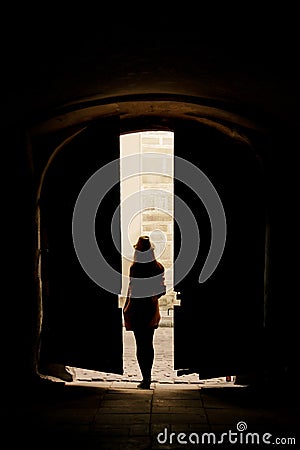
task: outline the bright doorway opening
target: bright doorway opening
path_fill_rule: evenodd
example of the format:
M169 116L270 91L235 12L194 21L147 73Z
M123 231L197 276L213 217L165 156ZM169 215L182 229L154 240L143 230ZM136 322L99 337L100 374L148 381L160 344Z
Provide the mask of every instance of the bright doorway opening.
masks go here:
M153 369L153 381L171 380L175 375L173 367L173 309L176 302L176 294L174 290L173 272L174 238L174 179L174 133L170 131L147 131L120 135L120 173L121 195L121 226L122 264L122 290L120 298L120 308L124 305L127 292L129 268L132 262L134 251L133 246L140 235L148 235L155 246L155 256L164 266L167 292L160 300L161 323L155 334L154 342L155 348L155 359ZM140 377L138 365L136 361L134 335L123 328L124 362L124 373L133 381L138 381Z

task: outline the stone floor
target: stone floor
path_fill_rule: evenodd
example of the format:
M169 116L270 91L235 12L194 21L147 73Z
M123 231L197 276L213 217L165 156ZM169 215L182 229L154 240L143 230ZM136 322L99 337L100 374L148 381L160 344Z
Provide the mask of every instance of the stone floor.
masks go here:
M0 403L0 415L2 448L58 449L105 450L131 450L217 448L262 448L270 443L277 448L298 448L299 444L300 413L299 400L291 392L287 393L282 386L275 392L257 392L246 387L236 386L231 383L213 383L209 385L189 384L173 384L153 383L151 390L139 390L136 383L125 381L76 381L68 383L52 382L34 389L25 391L21 389L21 384L10 394L11 398L8 404Z
M297 379L293 390L283 384L271 388L240 386L221 378L200 381L195 373L178 377L172 366L172 326L158 328L155 337L156 355L153 372L153 382L150 390L138 390L137 385L140 375L135 356L135 348L132 332L124 332L124 376L76 369L76 379L69 381L42 379L30 389L20 381L12 391L3 386L2 398L9 400L0 402L1 445L2 449L19 448L41 449L120 450L192 449L229 448L263 448L271 443L271 448L298 448L300 444L300 399Z

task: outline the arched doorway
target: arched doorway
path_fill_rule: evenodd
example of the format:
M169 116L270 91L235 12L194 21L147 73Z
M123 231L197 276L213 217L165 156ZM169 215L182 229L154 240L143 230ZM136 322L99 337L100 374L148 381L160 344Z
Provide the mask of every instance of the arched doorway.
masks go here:
M196 373L206 378L248 371L260 364L257 351L261 342L263 325L264 236L265 224L261 164L248 139L238 132L232 133L230 127L220 126L219 122L194 118L188 120L175 108L174 117L166 118L164 109L157 115L149 117L149 103L140 102L138 107L144 109L145 117L131 111L131 106L127 105L129 113L123 121L100 118L65 147L47 175L40 200L41 224L42 283L44 319L41 337L41 363L50 359L66 365L122 374L122 318L116 295L111 296L105 289L100 292L98 287L84 272L77 259L69 235L74 204L82 186L98 168L119 157L119 137L121 132L133 132L148 129L164 129L173 130L175 135L175 154L199 167L210 179L217 190L224 204L229 233L224 254L214 275L203 285L199 285L198 276L209 250L211 231L207 213L199 198L190 193L188 186L176 181L176 165L175 170L175 194L184 200L195 214L200 228L202 250L197 256L195 263L187 275L175 288L181 294L181 306L175 309L174 366L176 370ZM120 199L117 184L102 206L96 220L99 226L98 242L106 258L116 269L120 271L120 256L111 244L110 227L112 215L117 208ZM175 222L175 259L180 235ZM53 304L49 299L52 294L55 299ZM51 253L56 255L51 263ZM153 101L152 112L157 105ZM224 344L229 352L224 352Z

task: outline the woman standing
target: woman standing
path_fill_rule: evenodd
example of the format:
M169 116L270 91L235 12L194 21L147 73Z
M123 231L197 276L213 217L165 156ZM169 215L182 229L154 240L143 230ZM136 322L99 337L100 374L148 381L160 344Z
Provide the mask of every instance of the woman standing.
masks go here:
M158 299L166 293L164 273L164 266L155 259L154 248L148 236L140 236L137 242L134 246L135 250L133 263L130 267L129 277L130 277L127 297L123 311L125 327L127 331L131 329L134 333L136 344L136 356L143 377L142 381L137 387L141 389L150 389L151 381L151 375L154 358L154 348L153 344L154 332L158 327L160 320L160 316Z

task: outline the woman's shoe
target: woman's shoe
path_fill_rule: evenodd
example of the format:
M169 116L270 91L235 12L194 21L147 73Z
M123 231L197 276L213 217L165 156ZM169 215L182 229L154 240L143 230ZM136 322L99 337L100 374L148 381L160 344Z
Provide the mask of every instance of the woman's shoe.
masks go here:
M151 383L151 381L147 381L143 380L142 382L138 384L137 388L140 389L150 389Z

